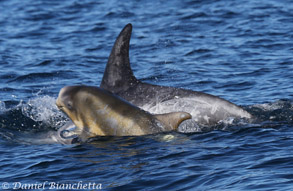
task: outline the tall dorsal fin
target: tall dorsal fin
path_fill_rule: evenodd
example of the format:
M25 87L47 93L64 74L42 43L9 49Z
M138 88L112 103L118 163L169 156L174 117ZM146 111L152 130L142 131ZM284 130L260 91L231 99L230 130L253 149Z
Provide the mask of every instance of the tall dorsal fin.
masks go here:
M129 47L132 29L132 26L129 22L123 29L120 33L115 42L110 55L108 59L108 61L100 87L104 89L106 89L114 93L118 93L118 92L127 90L130 87L138 83L138 81L133 74L133 73L130 66L129 55Z
M173 112L169 113L163 114L158 114L154 115L156 118L169 128L169 130L176 130L182 121L193 118L192 117L191 114L190 114L186 112Z

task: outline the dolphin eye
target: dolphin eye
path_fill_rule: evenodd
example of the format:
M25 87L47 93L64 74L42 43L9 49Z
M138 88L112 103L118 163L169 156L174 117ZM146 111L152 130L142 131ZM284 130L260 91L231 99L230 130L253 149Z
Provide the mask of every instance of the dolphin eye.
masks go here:
M66 105L66 106L70 111L73 107L73 105L71 101L68 101Z

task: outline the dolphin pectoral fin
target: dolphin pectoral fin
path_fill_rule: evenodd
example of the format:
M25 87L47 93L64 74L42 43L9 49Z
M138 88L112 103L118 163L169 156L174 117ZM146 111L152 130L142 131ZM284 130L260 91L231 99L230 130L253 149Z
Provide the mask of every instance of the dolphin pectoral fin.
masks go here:
M108 59L108 61L100 87L107 90L111 90L111 92L116 93L118 92L127 90L129 87L138 83L138 81L133 74L132 70L130 66L129 55L129 47L132 30L132 26L129 22L122 30L116 40L113 47L110 55Z
M170 113L162 114L158 114L154 115L155 117L171 130L176 130L182 121L183 122L185 120L190 119L192 118L191 114L190 114L186 112L172 112Z

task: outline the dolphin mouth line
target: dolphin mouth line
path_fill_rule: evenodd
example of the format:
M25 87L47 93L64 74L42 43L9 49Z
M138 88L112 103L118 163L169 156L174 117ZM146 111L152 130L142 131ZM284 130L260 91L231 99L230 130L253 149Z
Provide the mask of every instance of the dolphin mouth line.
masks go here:
M64 106L58 105L56 105L59 110L63 111Z
M60 104L59 99L57 99L57 101L55 103L56 105L59 110L63 110L64 106Z

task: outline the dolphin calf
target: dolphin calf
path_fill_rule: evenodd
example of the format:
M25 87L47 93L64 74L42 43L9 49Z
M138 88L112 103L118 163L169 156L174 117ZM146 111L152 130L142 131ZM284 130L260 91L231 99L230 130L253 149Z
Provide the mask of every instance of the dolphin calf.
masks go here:
M60 90L56 103L57 107L67 114L70 119L72 120L76 127L75 132L70 134L72 135L76 134L81 141L85 141L91 137L100 136L137 136L151 134L176 130L181 122L192 117L191 115L185 112L176 112L164 114L153 115L135 106L110 92L98 87L88 86L66 86Z
M129 46L132 29L132 24L127 24L116 39L110 55L108 61L100 87L113 93L123 98L131 103L152 113L169 112L181 110L191 114L194 121L203 126L209 126L216 125L217 123L230 117L239 118L244 118L251 119L252 115L240 107L230 102L219 97L201 92L188 90L179 88L162 86L145 83L137 79L134 75L130 65L129 56Z

